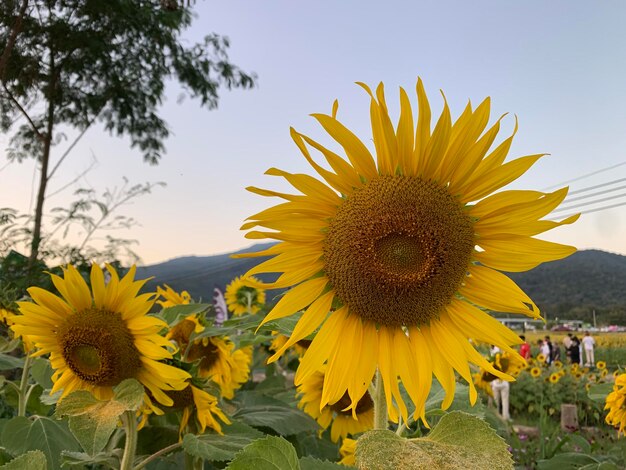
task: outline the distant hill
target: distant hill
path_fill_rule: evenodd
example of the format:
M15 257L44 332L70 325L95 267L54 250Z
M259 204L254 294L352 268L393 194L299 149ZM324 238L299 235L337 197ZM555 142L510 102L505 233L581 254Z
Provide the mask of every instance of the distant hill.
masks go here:
M594 308L600 322L626 324L626 256L595 250L578 251L567 259L544 264L531 271L523 273L509 273L510 277L532 298L549 318L554 319L555 317L591 321ZM159 264L138 268L138 277L155 276L146 287L153 289L158 285L167 284L176 290L187 290L194 299L210 299L215 285L223 289L233 278L244 273L252 267L261 262L264 258L254 258L232 259L229 254L202 257L182 257ZM254 246L236 253L259 251L269 247L271 243ZM265 281L273 280L272 276L261 276Z

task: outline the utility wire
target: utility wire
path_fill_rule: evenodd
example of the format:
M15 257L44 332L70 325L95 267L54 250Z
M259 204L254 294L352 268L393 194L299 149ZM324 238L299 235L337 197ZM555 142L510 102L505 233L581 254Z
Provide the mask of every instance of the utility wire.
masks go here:
M620 203L601 207L583 211L580 212L581 215L583 215L591 213L610 209L623 206L626 205L626 201ZM576 214L576 212L569 214L562 219L564 219L571 216ZM555 222L557 220L551 219Z
M564 185L584 179L597 174L617 168L621 166L626 165L626 161L623 162L589 173L583 175L576 178L559 183L548 187L543 189L543 191L563 186Z
M560 207L556 208L553 212L559 212L569 210L576 210L580 207L596 204L597 203L609 201L615 199L626 196L626 192L621 194L609 197L581 203L576 204L569 206Z
M626 181L626 178L619 178L621 179L614 180L604 183L601 184L588 187L569 192L568 195L569 196L580 193L599 188L607 186L613 184Z
M604 194L605 194L619 190L626 189L626 185L622 185L614 188L596 192L581 196L575 198L571 198L567 197L565 201L566 203L570 203L576 201L586 199Z

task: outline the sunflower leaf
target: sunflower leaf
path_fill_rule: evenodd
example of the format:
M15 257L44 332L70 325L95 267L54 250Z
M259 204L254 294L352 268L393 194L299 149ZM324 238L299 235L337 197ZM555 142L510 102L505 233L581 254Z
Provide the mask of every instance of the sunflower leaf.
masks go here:
M471 468L476 470L505 469L513 469L513 462L505 441L480 418L460 411L453 411L443 416L427 437L409 440L398 436L393 432L385 430L369 431L359 438L355 455L357 467L374 470L392 468L434 469L461 468Z
M31 419L21 416L10 419L3 428L1 439L3 447L12 455L21 455L29 451L38 450L43 452L47 460L47 466L51 469L60 469L60 455L63 450L79 451L79 444L67 428L66 423L52 420L46 417L35 416Z
M201 313L212 307L212 304L196 303L192 304L184 304L165 308L156 316L164 320L171 327L188 316Z
M39 450L33 450L21 455L1 466L0 465L0 470L47 470L48 467L45 454Z
M346 470L352 467L348 467L333 462L321 460L308 456L300 458L299 463L300 461L301 470Z
M85 465L104 465L111 468L115 468L119 466L120 462L118 458L110 454L104 453L99 453L93 456L80 452L76 452L62 451L61 457L62 467L75 467L84 468Z
M269 428L278 433L285 436L297 434L301 432L318 430L319 428L316 421L297 408L293 408L284 402L255 392L241 392L237 395L236 400L242 406L233 414L233 418L241 421L251 426L263 428Z
M55 413L56 417L69 416L69 427L87 454L93 456L102 450L107 443L111 435L117 426L120 415L126 411L136 411L142 402L144 390L140 383L133 379L127 379L114 388L114 395L112 399L103 401L96 398L88 391L80 390L72 393L58 403Z
M613 391L613 383L602 383L600 384L595 384L591 385L589 389L588 394L589 399L597 403L604 405L607 395Z
M229 470L248 470L252 468L256 470L300 470L301 468L295 448L289 442L283 438L274 436L267 436L267 437L255 440L238 453L226 468Z
M15 357L4 353L0 353L0 370L9 370L23 367L24 361L22 358Z

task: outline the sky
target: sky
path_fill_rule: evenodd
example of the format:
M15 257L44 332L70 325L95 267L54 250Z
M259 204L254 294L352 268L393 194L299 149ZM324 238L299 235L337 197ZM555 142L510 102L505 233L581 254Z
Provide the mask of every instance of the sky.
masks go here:
M70 183L97 159L97 165L74 184L47 200L47 208L69 205L76 187L91 187L99 191L121 185L125 176L132 183L165 181L166 185L120 209L119 214L136 219L141 225L115 235L138 240L136 250L146 265L182 256L226 253L254 244L239 229L245 218L279 202L245 191L247 185L277 190L289 189L281 179L263 174L271 166L291 172L315 174L289 137L290 126L333 148L333 140L322 132L310 113L329 113L334 99L339 99L339 119L367 143L370 139L368 96L354 82L361 81L375 86L382 80L393 121L398 119L398 87L405 88L415 105L415 82L421 76L435 117L442 110L442 89L455 119L469 100L476 106L488 95L492 101L491 123L506 112L498 142L510 134L517 116L520 126L508 158L538 153L549 153L509 188L545 190L569 183L573 198L621 186L610 182L626 177L626 2L619 0L596 2L573 0L374 1L354 0L305 2L282 1L198 0L193 7L198 16L183 38L190 45L212 32L230 37L229 59L241 69L258 74L258 86L251 90L222 90L218 109L210 111L188 97L180 102L181 88L171 83L161 110L172 131L160 164L154 166L144 163L139 152L130 148L129 140L112 137L97 125L86 132L50 183L50 194ZM626 206L584 214L577 223L551 231L542 238L626 255ZM34 162L7 164L2 154L9 137L0 135L0 207L33 210ZM611 200L579 207L582 211L626 202L625 190L605 193ZM572 206L595 199L591 198L563 204ZM63 152L63 143L55 150L57 158Z

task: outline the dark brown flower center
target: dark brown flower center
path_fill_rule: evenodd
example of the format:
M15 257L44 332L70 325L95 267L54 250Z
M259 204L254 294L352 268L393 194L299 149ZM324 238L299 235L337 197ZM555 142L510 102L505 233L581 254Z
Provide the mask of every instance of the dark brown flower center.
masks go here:
M191 336L194 331L196 326L194 322L190 320L184 319L172 327L170 331L170 339L175 340L181 350L186 350L188 344Z
M363 318L385 326L421 325L436 317L444 306L452 299L466 275L475 245L473 223L460 202L437 184L414 176L378 176L351 195L339 206L335 218L331 221L324 246L325 271L338 297L350 310Z
M173 401L173 405L169 408L176 409L183 409L194 404L193 393L190 385L184 389L179 391L175 390L166 392L167 396L169 396Z
M199 367L201 371L207 371L217 362L219 355L218 348L209 338L205 345L202 340L195 341L191 346L187 354L187 359L190 363L199 360Z
M346 410L352 403L352 401L347 391L346 391L340 400L333 404L329 406L335 413L345 415L351 415L352 413L351 409ZM368 392L366 392L357 404L356 409L357 416L373 408L373 401L370 396Z
M115 386L125 379L135 377L141 366L140 353L134 343L134 338L119 313L91 309L68 316L64 324L58 329L57 336L63 357L69 368L81 379L93 385L102 386Z

